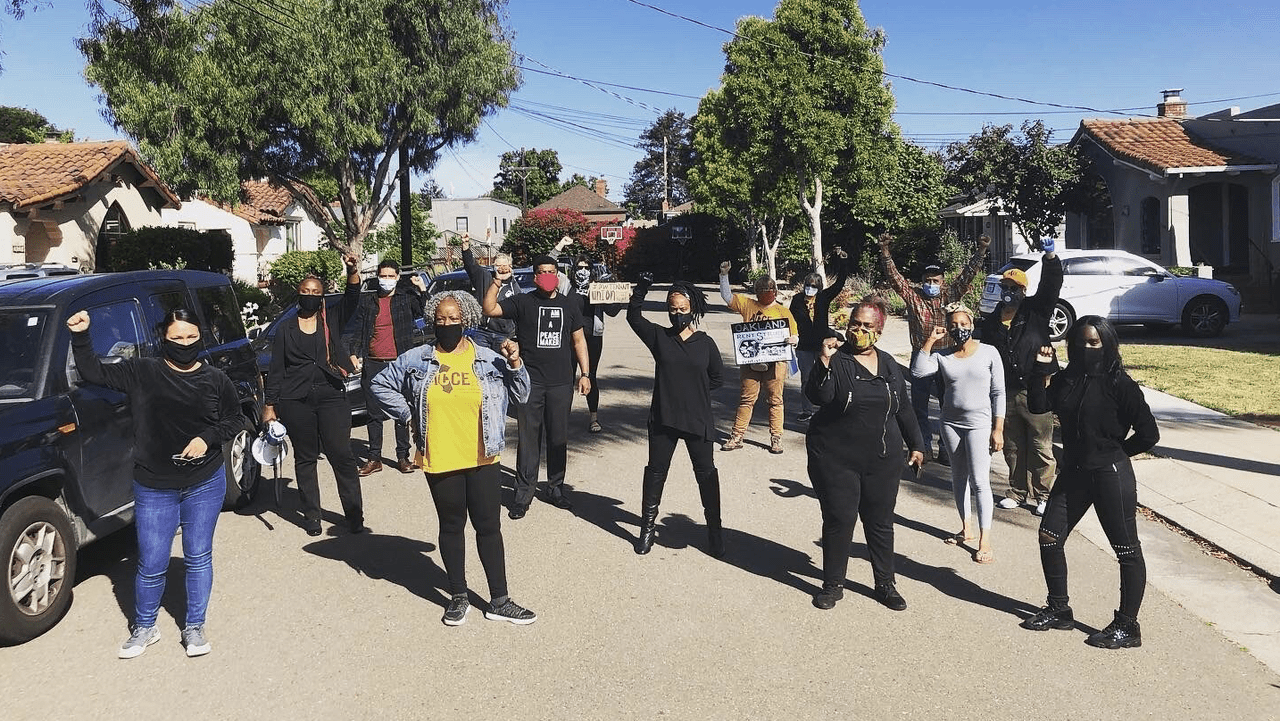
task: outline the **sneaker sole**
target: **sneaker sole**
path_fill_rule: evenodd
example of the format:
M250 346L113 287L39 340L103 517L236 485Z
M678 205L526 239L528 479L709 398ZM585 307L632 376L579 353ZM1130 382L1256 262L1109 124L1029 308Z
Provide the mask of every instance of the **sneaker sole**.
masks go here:
M466 621L466 618L472 608L468 606L460 619L451 619L442 617L442 622L444 625L454 627L463 625Z
M143 646L137 647L133 647L121 648L118 652L118 658L123 659L130 659L135 658L143 654L147 648L160 640L160 635L157 631Z
M485 611L484 616L487 620L504 621L517 625L528 625L533 623L537 620L536 616L526 619L521 619L504 616Z
M1073 630L1075 626L1074 621L1071 621L1037 627L1028 625L1024 622L1019 624L1021 628L1038 632L1044 632L1052 630Z
M205 655L211 652L211 644L207 643L199 646L186 646L186 656L192 658Z

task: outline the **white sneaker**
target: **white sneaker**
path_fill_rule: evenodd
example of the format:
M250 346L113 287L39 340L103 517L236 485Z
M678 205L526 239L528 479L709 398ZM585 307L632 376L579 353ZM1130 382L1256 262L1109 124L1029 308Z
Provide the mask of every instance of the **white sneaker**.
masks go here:
M1041 500L1037 505L1033 512L1037 516L1043 516L1045 512L1047 505L1047 500Z
M1021 503L1015 499L1007 496L996 503L997 507L1007 510L1019 508Z
M119 649L118 655L119 659L131 659L141 655L147 647L159 641L161 635L154 625L147 627L135 627L130 636Z

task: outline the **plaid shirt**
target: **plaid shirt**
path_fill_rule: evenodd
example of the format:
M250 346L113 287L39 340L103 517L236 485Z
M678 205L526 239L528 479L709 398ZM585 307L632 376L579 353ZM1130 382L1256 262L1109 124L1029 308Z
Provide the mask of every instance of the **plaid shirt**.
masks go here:
M955 280L949 284L944 283L940 295L934 298L924 298L899 272L891 257L882 253L880 257L881 265L893 288L906 304L907 308L911 344L914 352L920 350L935 326L946 326L942 308L951 303L961 300L968 291L974 278L983 265L986 249L979 248ZM950 347L953 343L949 335L936 342L933 347L935 351Z

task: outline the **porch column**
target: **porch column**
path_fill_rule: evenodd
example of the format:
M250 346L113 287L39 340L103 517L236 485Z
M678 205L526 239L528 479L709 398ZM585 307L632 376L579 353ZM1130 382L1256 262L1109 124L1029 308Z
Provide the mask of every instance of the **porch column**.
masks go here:
M1173 265L1184 266L1192 266L1189 238L1189 206L1188 195L1185 191L1180 193L1171 193L1168 197L1168 224L1167 228L1173 251Z

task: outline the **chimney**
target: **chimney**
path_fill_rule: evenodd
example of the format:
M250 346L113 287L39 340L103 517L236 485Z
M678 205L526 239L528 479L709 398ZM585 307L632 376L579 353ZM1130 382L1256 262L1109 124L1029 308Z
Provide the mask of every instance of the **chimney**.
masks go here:
M603 198L607 197L607 181L602 178L597 178L595 182L595 191L599 196Z
M1157 105L1157 112L1159 117L1178 118L1187 118L1187 103L1179 96L1183 89L1178 89L1167 89L1162 91L1163 101Z

